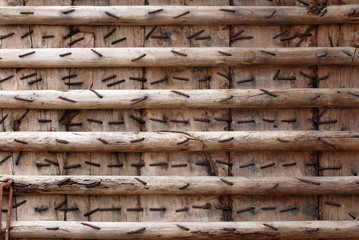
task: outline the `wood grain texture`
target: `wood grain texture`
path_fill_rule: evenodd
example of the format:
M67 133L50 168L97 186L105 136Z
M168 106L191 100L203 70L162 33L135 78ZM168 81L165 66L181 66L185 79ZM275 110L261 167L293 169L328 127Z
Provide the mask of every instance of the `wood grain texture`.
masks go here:
M359 64L359 57L355 54L356 49L351 47L325 48L218 48L214 47L208 48L164 48L118 48L114 49L106 48L92 48L103 56L101 57L96 54L88 48L80 48L66 49L62 48L44 49L0 49L0 68L42 68L107 67L151 67L160 66L164 67L183 66L239 66L256 65L285 66L302 65L306 66L311 65L342 65L355 66ZM69 56L61 57L60 55L70 52L73 53ZM226 54L219 53L224 51ZM344 52L349 52L349 55Z
M119 194L123 195L132 194L138 194L151 195L155 194L178 195L183 194L194 195L216 195L227 194L232 195L237 194L244 195L291 195L293 194L302 195L355 194L359 194L359 177L354 176L348 177L219 177L199 176L195 177L187 176L143 176L139 177L133 176L75 176L27 176L21 175L15 176L8 175L0 177L2 183L11 178L15 181L14 192L18 194L80 194L112 195Z
M66 222L62 221L39 221L35 222L31 221L16 221L12 223L11 235L16 238L30 237L31 238L41 237L52 238L62 238L111 239L146 239L150 238L165 239L176 237L178 239L190 238L201 239L208 239L208 237L219 239L237 239L239 234L244 239L253 239L254 236L264 239L276 237L291 239L309 238L314 239L332 238L334 237L341 238L344 236L351 238L357 238L359 234L356 221L290 221L234 222L188 222L184 223L180 222L169 222L154 223L148 222L144 223L128 222L124 223L116 222L86 222L70 221Z
M222 108L239 108L243 109L252 108L284 108L337 107L355 108L359 106L359 89L354 88L342 89L339 88L335 89L264 89L242 90L238 89L228 90L127 90L81 90L59 91L54 90L26 91L0 91L0 103L3 108L44 109L122 109L163 108L174 108L178 109L187 108L209 108L213 109Z
M358 151L355 151L330 154L325 152L319 155L318 173L322 176L352 176L357 175L358 169L357 161ZM326 196L320 197L320 206L321 219L326 220L348 220L357 219L358 215L356 204L358 197L354 195L339 196L337 195ZM358 129L359 123L356 117L359 112L357 108L353 109L343 107L339 109L333 109L319 108L318 111L321 116L321 121L334 121L337 123L319 125L319 130L324 131L328 131L337 129L344 130L351 130ZM319 26L320 33L318 37L318 46L330 46L329 38L333 39L334 46L348 46L358 42L353 37L356 33L358 29L358 25L354 24L349 24L341 27L337 25ZM318 85L319 88L327 88L339 86L343 88L358 87L358 68L354 67L349 67L339 66L332 68L322 66L318 68L318 74L326 74L332 77L327 81L321 81ZM337 78L337 81L331 78Z
M233 221L308 220L320 219L337 220L354 220L359 214L356 207L357 195L303 196L296 195L284 196L195 196L159 195L107 196L98 195L82 196L43 195L39 196L16 196L16 202L27 200L25 204L16 209L14 216L20 220L32 220L117 221L147 221L156 222L171 221L194 222ZM15 164L20 153L1 151L0 160L10 155L9 159L1 164L0 174L83 175L209 176L249 176L253 177L272 176L304 176L325 175L352 176L357 174L357 151L345 152L328 151L320 152L257 151L249 152L232 151L210 152L190 152L184 151L135 153L95 152L68 153L24 152L19 164ZM304 65L298 61L298 65L285 65L269 66L259 65L183 67L116 68L28 69L1 69L0 79L14 74L13 78L0 84L0 89L13 90L64 90L103 89L215 89L287 89L306 88L311 91L319 91L331 88L356 88L357 67ZM357 24L353 23L317 26L297 25L272 25L262 26L254 25L210 26L206 24L189 26L185 25L160 26L146 39L153 26L48 26L44 25L0 26L0 36L15 31L15 35L0 41L1 48L69 48L69 43L80 38L85 39L72 45L76 48L153 47L247 47L300 48L313 47L332 47L328 37L332 37L334 47L353 47L356 42ZM335 131L357 131L356 108L317 108L295 109L291 107L282 109L263 108L253 109L198 109L82 110L78 114L72 113L62 122L57 121L67 110L30 110L17 128L21 131L95 131L130 132L145 131L154 132L162 130L189 131L302 131L314 130ZM139 5L144 3L158 9L167 4L188 5L219 5L219 9L226 5L235 5L300 6L303 10L308 11L307 5L295 0L254 1L248 0L221 1L207 0L165 0L127 1L121 3ZM113 5L119 3L113 0L80 0L72 1L36 0L22 1L8 0L9 4L38 5L82 5ZM26 109L0 109L0 119L9 114L0 127L0 131L12 132L16 122L24 113ZM79 207L78 211L69 212L55 211L53 207L64 199L69 200L65 207ZM176 209L186 206L201 205L211 203L211 209L190 209L186 212L174 213ZM83 213L99 208L122 207L123 211L99 211L87 217ZM60 166L37 167L35 163L46 163L45 158L57 161ZM328 0L327 4L356 4L356 0ZM48 205L49 212L35 212L34 206ZM74 29L80 29L79 33L67 39L61 38ZM313 84L311 80L300 73L319 78L328 77ZM32 79L20 80L21 75L37 73ZM145 210L141 212L125 211L131 207L141 207ZM187 37L201 30L206 30L196 39ZM324 4L325 0L309 1L310 7L314 4ZM144 82L130 80L129 77L147 78ZM63 167L80 163L80 168L67 169ZM355 52L342 52L344 57L356 56ZM117 77L106 82L101 80L116 73ZM108 39L103 38L111 29L117 29ZM148 209L165 207L166 211L155 212ZM244 30L238 39L231 40L234 34ZM27 83L40 77L44 79L32 85ZM312 15L323 22L331 10L322 17ZM66 75L77 74L75 78L62 80ZM118 85L106 86L122 79L126 80ZM39 123L37 119L51 119L49 123ZM125 121L120 125L110 125L111 121ZM110 168L111 164L123 164L122 168ZM144 120L144 124L132 119L131 115ZM272 79L279 69L279 78L288 80ZM27 37L20 38L30 30L35 31ZM150 84L167 76L168 80ZM189 79L184 82L173 77L181 77ZM277 11L269 20L277 20ZM42 39L47 35L55 35L50 39ZM102 123L86 121L88 119L102 121ZM274 39L273 37L286 30L284 34ZM323 115L316 123L318 113ZM83 124L70 126L63 123ZM179 168L171 166L176 164L184 166ZM70 84L83 81L81 85ZM125 37L123 41L111 43ZM88 165L86 161L98 165ZM331 235L337 239L342 236ZM270 99L275 97L262 95Z
M284 220L288 221L317 219L317 212L316 208L318 200L315 196L288 195L284 196L232 196L232 207L237 210L232 214L234 221L259 221ZM243 152L233 151L230 154L233 165L227 169L235 176L259 177L264 176L313 176L317 175L315 168L306 165L313 162L315 155L311 152L285 151L276 152L264 151ZM314 41L316 35L315 28L305 25L260 26L232 25L230 33L230 46L251 48L264 47L277 47L284 50L292 47L298 49L317 46ZM314 130L312 120L312 109L294 109L290 107L282 109L267 108L259 109L230 109L230 115L231 123L229 128L233 131L244 131L248 130L255 131L291 131ZM287 89L306 88L310 87L310 80L302 76L301 72L307 73L312 67L300 64L293 66L284 65L276 66L255 65L251 66L231 66L228 75L230 79L230 89L248 89L279 88L283 90ZM296 1L232 1L236 5L274 5L278 6L300 4ZM301 36L306 33L305 37Z
M292 151L354 151L359 145L359 133L355 131L350 132L338 131L325 131L321 132L315 131L248 131L218 132L214 131L208 132L172 132L164 131L162 132L141 132L137 133L131 132L49 132L22 132L0 133L0 150L5 151L42 151L59 152L63 151L70 152L92 152L96 151L111 152L141 152L152 151L156 152L163 151L217 151L221 150L254 151L266 150L275 151L283 150Z
M280 24L284 25L293 24L334 24L351 23L358 21L358 17L351 13L356 9L356 5L348 5L346 6L326 6L326 14L315 14L303 7L289 6L283 6L279 7L273 6L253 6L249 7L243 6L229 6L225 7L213 6L125 6L108 7L94 6L48 7L2 7L0 10L0 16L1 24L6 25L30 24L73 25L214 25L236 25L241 24L264 25L273 25ZM21 14L21 12L32 12L32 14Z

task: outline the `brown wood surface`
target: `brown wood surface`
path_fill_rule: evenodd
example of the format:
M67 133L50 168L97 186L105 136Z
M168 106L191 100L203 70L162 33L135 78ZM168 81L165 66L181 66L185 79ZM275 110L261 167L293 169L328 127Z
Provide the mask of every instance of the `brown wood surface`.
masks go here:
M358 155L358 151L350 151L352 152L336 153L332 154L326 153L319 154L319 174L323 176L350 176L357 175L358 167L357 159ZM359 213L356 204L358 197L353 195L340 196L334 195L332 196L324 196L320 198L320 203L321 219L330 219L351 220L357 218ZM338 121L334 124L330 124L319 126L319 130L341 130L339 131L358 129L358 121L356 117L358 113L358 109L343 108L339 109L333 109L319 108L318 111L322 113L322 119L326 120L330 119ZM318 67L318 73L332 76L326 81L321 82L317 87L324 88L328 88L336 86L343 88L352 88L358 86L357 79L358 68L354 67L343 66L334 68L322 67ZM353 36L355 36L358 28L357 25L351 24L341 26L325 26L320 27L320 34L318 40L318 46L329 46L328 38L332 36L335 46L348 46L357 42ZM336 77L339 79L334 80Z
M54 7L3 7L0 11L0 24L5 25L31 24L52 25L235 25L233 24L268 25L309 24L331 24L352 23L358 21L357 15L351 13L356 9L356 5L340 6L326 6L325 9L320 9L319 14L315 14L315 10L309 10L305 7L293 6L243 6L239 7L233 6L229 7L211 6L170 6L169 5L156 7L150 6L126 6L96 7L84 6L62 7L58 6Z
M40 176L21 176L5 175L0 178L0 182L6 182L10 177L15 181L14 190L15 194L60 194L83 195L132 195L136 194L147 195L218 195L226 194L237 195L269 195L270 197L274 195L315 195L348 194L359 195L359 179L357 176L345 177L230 177L204 176L143 176L139 177L129 176Z
M358 238L359 234L356 221L272 221L212 222L189 222L185 223L179 222L126 222L126 223L74 221L63 222L45 221L19 221L13 223L13 235L20 238L27 237L67 238L84 237L87 239L114 239L184 239L188 238L205 239L215 238L218 239L254 239L289 239L326 239L334 237L338 239L349 238L353 239Z
M359 215L356 206L358 197L353 195L311 196L218 196L174 196L146 195L130 196L121 195L109 196L25 195L16 197L16 203L27 202L13 210L13 218L18 221L33 220L113 221L192 222L239 221L338 220L355 220ZM85 153L11 152L1 151L0 160L10 156L7 160L1 163L0 174L5 175L76 175L173 176L249 176L253 177L272 176L352 176L357 174L357 152L272 152L268 151L242 152L202 152L120 153L112 152ZM0 69L0 79L13 75L12 79L0 83L0 90L24 90L135 89L245 89L278 88L290 89L299 88L339 88L358 87L356 79L357 67L345 66L304 66L300 64L295 66L173 67L94 68ZM326 109L315 107L311 109L183 109L107 110L83 110L71 112L63 110L30 110L1 108L0 119L8 115L0 125L0 131L70 131L125 132L170 130L181 131L272 131L281 130L298 131L319 130L358 131L357 108ZM0 35L16 32L14 36L0 40L1 49L55 48L68 48L71 41L84 38L70 47L76 48L129 47L263 47L331 47L329 37L331 37L334 47L355 47L357 28L355 24L333 25L231 26L160 26L146 39L153 26L42 26L38 25L0 26ZM121 1L121 5L192 5L300 6L305 7L304 3L294 0L253 1L249 0L218 1L210 0L129 0ZM64 6L77 5L119 5L117 0L61 0L1 0L0 6L28 5L60 5ZM329 0L326 4L357 4L356 0ZM75 211L61 211L54 208L65 199L67 203L61 208L80 208ZM301 72L324 79L312 85L309 78L302 76ZM198 36L211 38L187 40L187 36L202 30L206 30ZM233 35L244 29L242 36L253 36L254 38L230 40ZM272 80L279 68L281 78L295 78L295 80ZM43 166L35 163L46 164L45 158L56 162L60 165ZM63 36L76 29L81 31L64 40ZM87 216L83 214L97 208L106 208L106 211L97 211ZM192 208L193 204L203 206L210 203L210 209ZM37 212L34 207L49 206L47 211ZM128 79L131 77L148 78L145 82ZM143 207L144 211L136 212L126 208ZM79 168L64 169L64 166L80 164ZM22 80L21 77L34 72L35 76ZM174 210L189 206L189 211L179 212ZM103 37L113 29L117 29L109 38ZM150 208L163 208L167 211L150 211ZM272 37L288 29L285 34L274 39ZM101 80L113 75L118 76L105 82ZM29 82L39 78L43 80L30 85ZM35 31L24 38L20 37L31 30ZM167 76L168 80L150 84ZM145 124L135 120L133 116L143 119ZM237 123L253 119L255 123ZM63 121L59 122L64 113L68 114ZM76 77L61 79L75 73ZM289 41L281 39L297 36ZM112 42L123 38L127 39L116 43ZM315 1L303 1L313 5ZM42 38L52 34L54 38ZM51 122L39 122L42 118ZM321 0L316 3L323 3L327 1ZM126 81L115 84L122 79Z
M191 109L206 108L216 109L225 108L238 108L243 109L254 108L258 109L267 108L309 108L311 107L354 108L359 106L359 88L344 89L340 88L332 89L291 89L287 90L279 89L267 89L245 90L244 89L222 90L219 89L213 90L108 90L104 91L91 89L87 90L56 91L52 90L28 91L2 91L0 94L0 104L5 108L28 109L134 109L142 109L171 108L180 109L193 108Z
M180 66L189 67L193 66L197 67L218 66L245 66L252 65L287 66L300 65L304 66L313 65L342 65L355 66L359 65L359 58L354 47L336 48L327 47L323 48L315 47L317 48L283 48L253 47L249 48L237 47L230 48L212 47L208 48L202 47L185 48L181 47L172 48L168 47L156 48L152 47L140 48L118 48L114 49L106 48L90 48L92 42L85 42L91 40L84 37L79 38L84 45L91 44L83 48L70 48L42 49L37 48L31 49L0 49L1 64L0 68L76 68L80 67L87 68L96 67L100 68L107 67L167 67ZM201 82L210 80L199 79ZM277 80L289 80L280 78Z

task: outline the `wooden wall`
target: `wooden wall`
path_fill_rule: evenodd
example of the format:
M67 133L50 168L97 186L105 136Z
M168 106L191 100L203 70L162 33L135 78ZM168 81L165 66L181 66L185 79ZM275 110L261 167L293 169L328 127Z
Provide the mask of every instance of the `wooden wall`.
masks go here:
M137 196L28 195L15 197L16 203L26 202L14 209L12 218L18 220L67 220L110 221L226 221L289 220L352 220L359 216L357 206L357 196L229 196L167 196L153 195ZM226 152L100 153L0 152L0 160L12 156L5 161L0 161L0 174L33 175L117 175L156 176L167 175L200 176L214 175L219 176L347 176L358 175L358 152ZM359 130L358 109L290 109L215 109L186 110L164 109L122 110L30 110L0 109L0 119L7 116L0 126L0 131L156 131L162 130L183 131L217 131L340 130ZM152 32L155 26L42 26L38 25L0 26L0 36L13 32L13 36L0 40L0 48L41 48L82 47L86 48L105 47L110 48L123 47L321 47L338 46L353 46L357 41L357 24L338 25L262 26L159 26ZM318 88L345 87L358 87L358 67L299 66L289 67L248 66L241 67L135 68L16 69L0 69L0 78L15 75L11 80L0 83L0 90L87 89L186 89ZM290 0L217 0L128 0L124 1L106 0L2 0L2 6L33 5L192 5L304 6L300 1ZM327 4L355 4L356 0L329 0ZM301 72L308 75L328 78L313 84ZM235 34L243 30L242 36L251 36L254 38L231 40ZM96 208L110 208L106 211L98 211L90 215L85 214ZM202 30L200 38L186 38ZM272 80L279 69L279 76L287 80ZM165 208L165 211L150 211L150 208ZM35 211L40 206L49 207L44 211ZM46 163L46 159L56 162L58 166ZM175 211L188 205L188 211ZM284 39L295 35L300 36L292 40ZM79 32L69 37L65 36L74 31ZM286 30L285 34L279 37L273 37ZM22 77L32 73L32 77L24 79ZM60 210L55 207L65 201ZM30 85L32 80L43 79ZM73 41L79 39L77 43L70 45ZM163 78L168 80L155 82ZM244 120L255 120L249 123Z

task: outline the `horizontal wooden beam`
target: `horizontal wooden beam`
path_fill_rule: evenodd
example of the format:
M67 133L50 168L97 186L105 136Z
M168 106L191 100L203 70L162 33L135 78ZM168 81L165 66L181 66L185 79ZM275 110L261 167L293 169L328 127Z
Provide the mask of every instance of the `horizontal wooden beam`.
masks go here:
M0 49L0 68L48 68L99 67L150 67L183 66L191 67L196 66L236 66L259 65L268 65L283 66L290 65L294 66L313 65L348 65L350 66L359 65L359 57L356 53L356 49L351 47L340 47L332 48L328 47L302 48L250 48L228 47L188 48L174 48L163 47L159 48L97 48L93 49L87 48L52 48L30 49Z
M333 89L293 89L238 89L224 90L220 89L202 90L82 90L60 91L53 90L7 91L0 91L0 106L4 108L39 109L130 109L153 108L174 108L178 109L183 108L293 108L330 107L359 107L359 88Z
M355 131L257 131L209 132L176 132L161 131L157 132L141 132L137 133L131 132L0 132L0 151L26 151L75 152L138 152L187 151L257 151L263 150L274 151L357 151L359 148L359 132Z
M305 238L316 239L323 239L327 238L334 239L355 239L359 238L359 230L357 221L252 221L248 222L244 221L238 222L86 222L64 221L12 221L10 233L12 238L63 238L109 239L203 239L207 239L211 238L220 239L251 239L255 238L266 239L269 237L279 239L301 239Z
M354 23L359 20L356 12L359 8L358 5L347 5L345 6L328 6L322 9L316 9L312 11L308 8L304 7L286 6L263 6L259 7L253 6L113 6L109 7L101 6L80 6L76 7L72 6L54 7L45 6L37 7L0 7L0 25L18 24L61 25L239 25L246 24L259 25L317 24Z
M33 176L8 175L4 176L0 176L0 182L5 182L9 179L14 179L14 191L18 194L32 193L39 194L89 194L93 195L142 194L164 194L213 195L230 194L253 195L289 195L293 194L306 195L349 194L359 194L359 177L354 176L348 177L229 177L187 176Z

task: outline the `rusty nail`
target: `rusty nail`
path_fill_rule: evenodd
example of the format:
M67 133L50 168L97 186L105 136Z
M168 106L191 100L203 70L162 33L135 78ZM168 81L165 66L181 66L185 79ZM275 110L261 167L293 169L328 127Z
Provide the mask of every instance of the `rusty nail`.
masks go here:
M278 96L274 94L267 90L263 89L258 89L261 91L267 94L272 97L276 97Z
M152 85L156 84L161 82L168 81L168 77L166 74L166 76L158 80L151 82L149 83Z
M64 40L71 37L80 32L79 29L76 29L72 31L71 32L64 36L63 37Z
M172 18L176 19L186 15L190 13L190 11L187 11L174 17Z
M276 56L276 54L272 52L268 51L260 50L260 52L273 56Z
M131 101L131 105L133 105L146 100L146 99L149 97L145 96L141 98L132 99Z
M117 77L117 75L112 75L110 76L103 79L102 78L102 82L105 82L113 79Z
M119 84L126 81L124 80L126 79L123 79L109 84L107 84L107 87L109 87Z
M113 45L126 40L127 38L126 37L122 37L122 38L112 41L111 44Z
M100 57L103 57L103 55L97 51L93 49L90 50Z
M204 204L206 205L193 205L192 208L199 209L210 209L211 208L211 204L209 203Z
M118 19L119 19L119 17L111 13L106 11L105 13L107 13L105 14L113 18Z
M71 9L67 10L61 12L64 14L68 14L75 11L75 9Z
M140 56L135 58L130 61L133 62L134 62L146 56L146 54L144 54L140 55Z
M237 81L237 85L238 84L249 82L255 81L255 79L254 75L250 75L252 76L248 79L242 80Z
M175 90L171 90L171 92L184 96L188 98L190 98L190 96L186 94Z
M183 190L187 188L190 184L191 183L187 183L183 186L178 188L181 190Z
M279 33L274 36L273 35L273 39L275 39L285 34L290 30L287 29Z
M189 231L190 229L184 226L177 224L175 225L182 229L186 231Z
M182 212L187 211L190 209L186 206L180 209L176 209L175 212Z
M266 168L275 166L275 163L269 163L271 164L264 165L259 168L261 169L265 169Z
M82 223L84 222L80 223L85 226L88 226L94 229L98 230L102 229L100 227L86 223Z
M85 161L85 165L86 164L93 166L99 167L102 166L98 163L91 162L89 161Z
M119 164L110 164L106 166L110 168L116 168L114 167L119 168L123 167L123 164L122 163L117 163Z
M219 101L220 103L225 102L233 98L233 95L231 95L227 97L223 99L222 99Z
M15 142L23 144L28 144L28 142L23 140L18 139L14 139Z
M179 167L186 167L189 165L187 164L173 164L170 166L174 168Z
M106 39L113 34L116 30L116 28L114 28L104 36L104 41Z
M234 183L227 180L223 178L220 178L221 181L227 184L232 186L233 184L234 186Z
M135 139L130 141L131 143L135 143L140 142L145 140L145 138L138 138L140 139Z
M251 211L255 209L255 207L250 207L245 209L239 210L236 212L237 214L240 213Z
M285 167L289 167L297 165L297 163L295 162L291 162L293 163L283 163L282 166Z
M234 13L237 12L233 9L225 9L221 8L220 11L231 12L229 13Z
M156 30L158 26L154 26L149 32L146 36L146 38L145 36L146 40L148 40L152 33Z
M191 39L198 36L204 32L205 32L204 28L203 30L201 30L187 37L187 39Z
M65 97L59 96L59 99L61 99L69 102L76 103L76 101Z
M134 179L143 184L143 185L147 185L148 184L144 181L140 179L135 177Z
M12 32L5 35L2 35L0 36L0 40L2 40L11 36L16 35L14 34L16 33Z
M148 14L155 14L159 12L163 11L163 9L156 9L158 10L149 11Z
M67 45L71 46L77 43L78 42L79 42L85 39L86 38L82 37L80 38L79 38L68 43L70 44Z
M32 51L27 53L19 55L17 55L21 58L31 55L35 53L35 51Z
M25 38L26 37L33 33L33 30L29 30L29 31L22 35L21 38Z
M233 56L231 54L226 52L220 51L217 52L219 53L226 56Z
M183 53L173 50L171 50L172 53L186 57L187 57L187 54Z
M192 120L200 122L204 122L209 123L210 121L210 119L200 118L195 118Z
M234 137L230 137L230 138L218 140L218 143L222 143L231 141L235 138Z
M278 231L278 228L274 227L274 226L264 223L263 224L263 225L276 231Z
M109 121L108 124L111 125L120 125L124 124L124 121Z
M68 170L66 169L80 168L81 166L81 164L74 164L72 165L65 165L64 164L63 169Z
M272 17L276 14L277 11L275 9L272 14L266 17L266 19L268 19Z

